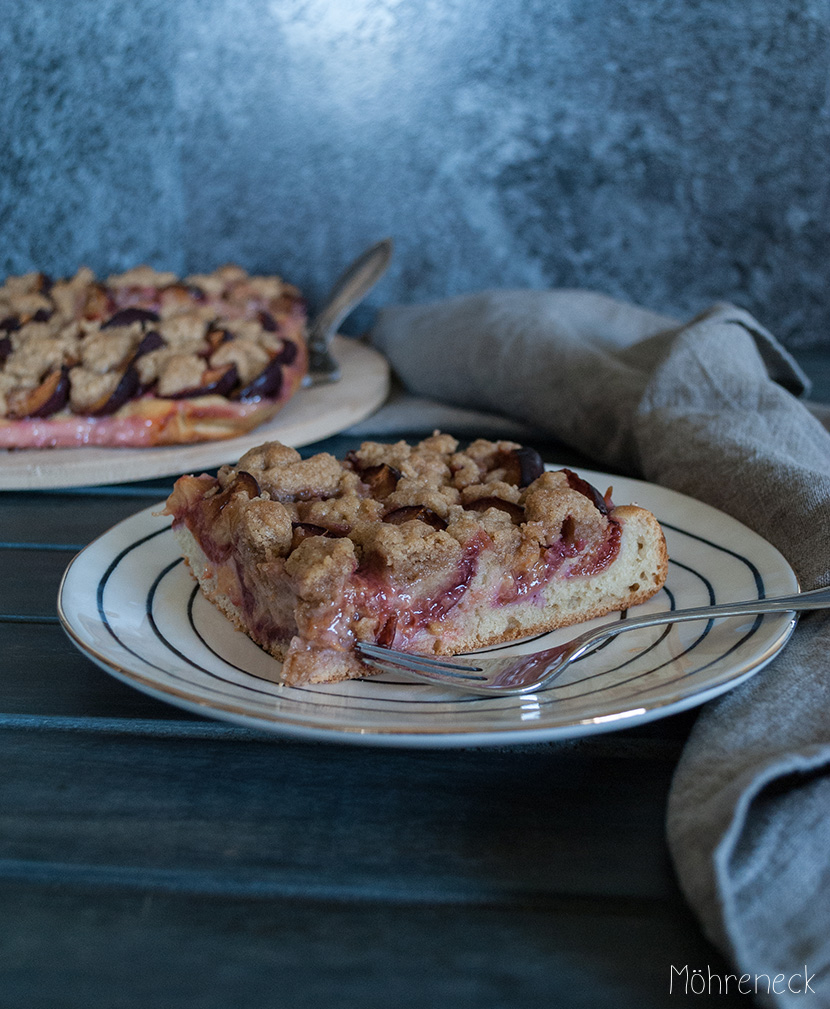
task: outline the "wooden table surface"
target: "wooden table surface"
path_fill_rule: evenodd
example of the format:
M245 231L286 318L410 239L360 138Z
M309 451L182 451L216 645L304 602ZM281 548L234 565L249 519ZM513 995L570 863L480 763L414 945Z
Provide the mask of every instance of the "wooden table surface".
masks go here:
M666 800L673 772L696 712L578 741L494 749L396 750L297 742L199 718L155 701L112 679L76 650L59 626L55 606L60 577L74 553L115 523L167 495L173 479L67 491L7 492L0 495L0 942L0 1007L20 1009L99 1007L124 1009L374 1007L666 1007L687 1001L669 991L670 967L728 969L718 953L707 943L677 887L663 836ZM339 455L357 443L342 435L321 445ZM747 1006L747 996L729 996L718 1004ZM537 446L551 459L556 448Z

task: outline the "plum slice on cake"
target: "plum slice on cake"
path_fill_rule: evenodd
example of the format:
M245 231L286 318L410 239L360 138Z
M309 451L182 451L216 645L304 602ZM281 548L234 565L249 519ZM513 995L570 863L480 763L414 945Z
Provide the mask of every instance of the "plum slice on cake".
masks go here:
M569 469L546 471L537 452L508 441L476 440L463 451L448 434L436 433L418 444L366 442L341 461L324 452L304 460L295 450L273 441L255 448L215 475L181 476L166 504L180 548L205 595L254 641L283 662L283 679L293 685L372 675L353 649L358 640L429 654L455 654L555 629L642 603L663 587L668 563L663 533L652 513L634 505L619 506Z

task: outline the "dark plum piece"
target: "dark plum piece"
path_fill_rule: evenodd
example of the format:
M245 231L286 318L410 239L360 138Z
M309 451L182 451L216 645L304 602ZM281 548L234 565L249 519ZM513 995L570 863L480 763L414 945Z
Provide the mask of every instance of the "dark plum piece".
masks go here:
M138 345L134 354L134 359L166 346L166 342L159 332L152 330L146 333Z
M260 374L238 392L236 393L234 398L241 401L248 401L266 398L275 398L279 395L282 385L282 368L280 362L273 357L270 362Z
M137 359L156 350L163 348L167 345L162 335L153 329L145 334L138 345L128 366L131 367ZM152 385L152 381L145 385L142 384L140 392Z
M526 487L544 473L544 464L539 454L533 448L521 447L505 453L499 453L495 468L505 468L505 482L521 487Z
M293 364L298 355L298 348L295 342L285 339L283 346L273 359L282 364L289 365Z
M370 466L361 461L356 451L350 450L345 457L346 462L360 477L363 482L369 486L376 498L384 498L394 491L402 475L398 469L385 463Z
M315 536L324 536L328 535L328 531L325 527L311 523L292 523L292 538L291 551L295 549L306 539Z
M383 518L384 522L399 525L411 520L419 520L437 530L446 530L446 523L439 515L427 507L419 505L412 505L398 508L386 514Z
M341 522L330 522L326 527L330 536L337 537L347 536L351 530L351 526L347 523Z
M331 538L336 538L346 536L351 531L351 527L348 523L331 521L327 524L323 525L307 522L292 523L293 528L300 528L304 531L306 535L324 535Z
M176 282L166 286L160 290L162 294L170 293L174 295L179 296L183 299L190 299L202 302L205 298L205 293L200 287L194 284L186 284L182 282Z
M21 327L21 321L18 316L12 315L0 320L0 329L8 333L19 330Z
M210 348L211 352L219 347L220 345L233 340L233 334L228 330L221 328L210 328L206 336L206 340Z
M83 316L88 319L104 319L111 315L114 306L112 298L104 286L99 283L92 283L87 290L83 311Z
M187 311L204 298L194 297L193 290L183 283L175 282L162 288L157 292L148 292L149 300L143 304L147 307L157 308L161 315L175 314L179 311Z
M268 311L263 310L258 313L258 320L263 329L268 332L276 332L278 328L277 323L273 316Z
M128 367L123 374L112 393L101 402L94 405L84 412L94 416L107 416L113 414L122 406L135 396L139 389L140 383L137 371L133 367Z
M576 545L576 523L572 515L567 515L563 520L560 532L561 539L563 543L571 545Z
M360 471L360 479L368 485L376 498L385 498L395 490L402 474L394 467L384 463L369 467Z
M324 526L307 522L292 523L292 541L291 550L296 549L305 539L316 536L335 538L347 535L350 530L350 526L340 523L329 526Z
M518 457L520 465L520 486L524 487L529 485L541 476L545 470L544 463L538 452L531 448L523 447L518 449L514 450L514 454Z
M392 647L396 631L397 623L397 613L392 613L386 621L383 627L376 637L376 643L383 647Z
M207 506L214 522L224 509L239 493L245 492L249 498L259 497L261 492L259 485L253 475L246 471L238 471L232 481L220 492L206 501Z
M177 399L191 398L213 394L223 396L227 396L237 383L238 375L236 367L233 363L215 368L209 368L203 373L200 385L186 389L172 395L168 398Z
M6 359L10 356L13 350L12 344L10 338L7 336L3 336L0 340L0 363L5 363Z
M67 367L63 367L52 372L34 389L28 392L26 396L16 401L10 411L10 416L17 418L45 418L61 410L66 404L68 399L70 386Z
M216 369L209 369L205 372L205 376L211 373L211 378L208 384L203 387L202 394L213 394L227 397L238 382L239 377L237 369L235 364L232 363ZM212 378L215 371L216 377Z
M493 496L476 499L465 506L468 509L474 510L478 512L482 512L492 507L505 512L509 515L514 522L521 523L524 519L524 508L518 504Z
M128 326L135 322L159 322L159 317L158 313L148 309L133 306L119 310L100 326L102 330L113 327Z
M237 473L234 481L232 485L234 492L241 491L245 491L250 498L260 497L261 491L260 486L253 475L247 471L237 471Z
M47 294L53 285L53 281L50 276L42 272L38 272L36 276L36 281L33 288L40 293Z
M34 314L30 320L34 322L47 322L53 314L51 310L44 308L39 308Z
M609 511L609 506L605 499L595 487L572 471L568 469L563 469L568 481L570 487L590 499L601 514L607 516Z

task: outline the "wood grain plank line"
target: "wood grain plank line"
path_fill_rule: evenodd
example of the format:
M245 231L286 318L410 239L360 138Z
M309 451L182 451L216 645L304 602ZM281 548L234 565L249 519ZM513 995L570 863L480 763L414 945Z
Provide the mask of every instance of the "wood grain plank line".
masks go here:
M0 614L0 623L44 624L49 625L59 624L59 619L57 615L53 616L47 615L31 615L10 613L12 614Z
M56 543L33 541L0 541L0 549L32 551L36 550L51 551L80 551L86 544L82 542L76 543Z
M194 719L190 721L172 719L124 718L18 714L0 712L0 730L7 730L99 734L115 734L144 737L203 739L229 738L242 741L273 741L274 735L216 721Z
M417 905L512 906L541 909L583 908L586 913L595 913L597 904L602 903L603 913L630 913L635 908L644 914L653 913L653 908L674 903L674 895L656 895L586 894L532 890L484 879L471 886L443 881L441 886L425 886L422 878L415 882L407 875L397 878L392 872L380 886L367 881L334 883L330 880L319 882L287 873L283 877L270 872L266 878L260 871L232 872L225 869L215 870L162 869L150 867L43 861L0 858L0 880L38 884L58 883L63 887L88 887L197 896L219 896L235 898L292 899L315 902L361 902Z

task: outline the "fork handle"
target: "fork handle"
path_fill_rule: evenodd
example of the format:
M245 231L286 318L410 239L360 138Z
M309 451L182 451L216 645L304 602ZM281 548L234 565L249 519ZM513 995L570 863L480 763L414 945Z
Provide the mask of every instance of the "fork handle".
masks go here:
M594 632L597 637L608 637L624 631L638 629L684 621L708 619L775 612L797 611L830 608L830 587L823 587L806 592L751 601L719 604L627 617L614 624L605 625ZM595 636L589 632L592 638L596 640Z

